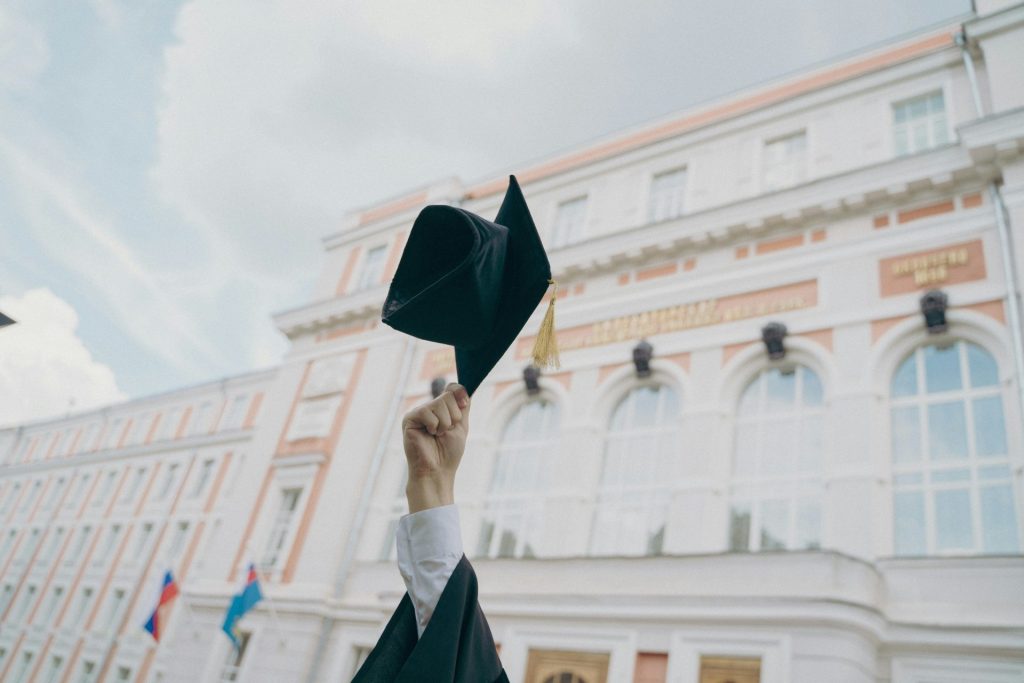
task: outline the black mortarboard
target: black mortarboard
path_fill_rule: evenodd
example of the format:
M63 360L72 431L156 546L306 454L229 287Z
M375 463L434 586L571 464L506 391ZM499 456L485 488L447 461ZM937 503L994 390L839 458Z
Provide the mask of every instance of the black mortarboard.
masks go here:
M493 222L460 208L443 205L426 206L416 218L383 307L382 321L395 329L431 341L454 346L458 379L471 395L511 345L543 297L552 279L549 262L517 180L511 175L506 195ZM534 354L541 363L556 358L550 308Z
M0 328L15 323L13 319L0 312Z

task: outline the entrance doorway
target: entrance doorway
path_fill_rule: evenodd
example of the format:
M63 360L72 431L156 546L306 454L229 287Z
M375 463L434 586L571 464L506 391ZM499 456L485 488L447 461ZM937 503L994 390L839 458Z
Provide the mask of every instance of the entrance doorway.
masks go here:
M607 683L608 668L610 655L606 653L597 653L550 650L536 650L530 649L527 666L526 683Z

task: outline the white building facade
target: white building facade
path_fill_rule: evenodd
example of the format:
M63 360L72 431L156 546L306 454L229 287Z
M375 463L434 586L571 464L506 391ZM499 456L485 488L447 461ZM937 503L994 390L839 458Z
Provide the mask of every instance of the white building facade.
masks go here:
M516 171L548 250L559 291L557 322L562 365L528 387L523 372L542 309L474 396L471 438L457 484L465 545L480 578L481 599L511 681L534 683L1024 682L1024 432L1019 288L1024 256L1024 5L989 1L972 18L724 99ZM452 203L492 217L508 181L504 176L470 185L450 180L350 215L340 233L324 238L324 263L314 302L274 317L292 345L277 369L1 434L0 679L7 681L349 681L404 590L393 561L393 525L406 508L398 421L405 409L430 397L431 380L455 378L450 350L401 336L379 322L380 309L414 216L427 203ZM183 588L159 648L140 632L138 615L166 566L178 571ZM240 587L249 561L258 565L268 599L241 621L245 647L237 653L219 630L229 598ZM179 430L164 438L153 416L170 414ZM186 427L204 404L211 423ZM78 444L90 423L97 425L88 451Z

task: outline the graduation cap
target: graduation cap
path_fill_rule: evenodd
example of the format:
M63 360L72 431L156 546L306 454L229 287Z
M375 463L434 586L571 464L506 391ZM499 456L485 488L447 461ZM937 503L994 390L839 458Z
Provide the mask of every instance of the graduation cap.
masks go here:
M515 176L510 176L508 190L493 222L464 209L443 205L426 206L416 217L382 311L382 321L397 330L425 340L451 345L455 350L458 381L472 394L514 341L550 286L556 285L532 353L536 366L558 367L558 357L553 325L554 304L557 297L557 285L551 278L550 264Z
M7 326L16 322L16 321L1 312L0 313L0 328Z

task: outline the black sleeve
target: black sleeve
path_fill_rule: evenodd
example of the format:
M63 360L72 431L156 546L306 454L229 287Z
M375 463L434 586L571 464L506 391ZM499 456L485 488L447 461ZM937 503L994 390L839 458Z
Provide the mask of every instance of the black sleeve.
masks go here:
M450 577L422 637L418 639L415 612L408 594L404 596L369 656L354 678L352 683L507 683L489 627L478 602L478 588L475 573L467 558L463 556Z

